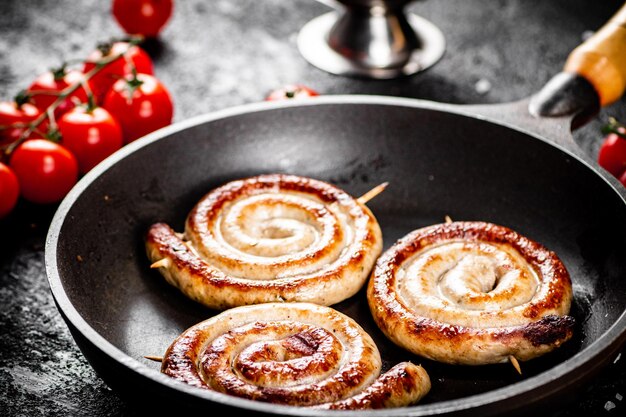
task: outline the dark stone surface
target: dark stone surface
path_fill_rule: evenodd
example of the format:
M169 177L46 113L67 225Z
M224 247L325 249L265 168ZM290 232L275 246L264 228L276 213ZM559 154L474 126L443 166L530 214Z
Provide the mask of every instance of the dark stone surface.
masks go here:
M405 79L389 81L359 80L329 75L307 64L297 51L295 40L300 27L328 9L314 0L178 0L174 15L159 40L147 46L155 61L155 73L171 91L175 101L175 121L181 121L192 116L240 104L262 100L271 89L290 82L301 82L325 94L376 94L402 96L456 103L501 103L525 97L539 90L552 75L559 71L569 52L580 42L584 32L597 29L621 5L621 1L571 1L531 2L519 0L426 0L414 3L408 8L437 24L447 37L447 52L441 61L426 72ZM0 223L0 414L8 416L29 415L92 416L141 415L140 411L126 403L97 377L74 343L49 293L43 262L45 235L56 206L37 206L21 202L15 212ZM109 13L110 1L86 0L79 1L3 0L0 4L0 96L5 100L27 86L35 76L64 60L84 58L97 42L123 34ZM623 414L626 406L626 364L620 355L583 392L573 405L556 416ZM574 134L578 142L594 158L602 139L599 129L610 114L626 122L626 103L624 99L601 111L596 119ZM475 86L479 80L487 80L492 88L481 94Z

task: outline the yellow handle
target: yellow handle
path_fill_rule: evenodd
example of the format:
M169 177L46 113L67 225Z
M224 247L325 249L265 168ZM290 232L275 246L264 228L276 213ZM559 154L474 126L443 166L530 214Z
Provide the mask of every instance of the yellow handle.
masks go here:
M590 38L571 52L565 64L564 71L576 73L587 79L595 88L600 98L601 105L604 106L612 103L620 98L626 89L626 2L617 13L599 30Z

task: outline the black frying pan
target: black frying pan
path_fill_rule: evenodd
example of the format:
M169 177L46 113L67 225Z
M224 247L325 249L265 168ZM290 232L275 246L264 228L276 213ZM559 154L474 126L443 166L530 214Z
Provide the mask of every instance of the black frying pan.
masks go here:
M551 354L522 364L522 377L509 365L470 367L445 365L423 360L396 347L383 336L372 321L363 292L333 307L355 318L371 334L381 351L385 369L404 359L423 364L431 376L434 387L420 404L409 408L364 412L358 415L493 414L518 411L566 400L616 355L626 339L626 189L577 150L569 132L571 123L581 124L603 98L603 86L574 75L560 76L532 100L533 112L561 116L539 119L528 115L528 101L496 106L452 106L408 99L361 96L337 96L301 101L253 104L197 118L161 130L125 147L85 176L61 204L51 225L46 247L46 266L52 293L79 347L100 376L121 394L147 407L225 411L234 409L281 415L333 415L337 412L270 405L193 388L159 373L159 364L144 359L143 355L162 355L173 339L189 326L216 314L182 295L150 269L142 241L148 226L162 220L181 231L187 213L205 192L236 178L271 172L291 173L326 180L357 196L384 181L391 183L386 191L368 204L382 226L386 249L401 236L417 228L441 222L447 214L455 220L483 220L510 227L557 252L572 276L574 291L572 314L577 320L574 339Z

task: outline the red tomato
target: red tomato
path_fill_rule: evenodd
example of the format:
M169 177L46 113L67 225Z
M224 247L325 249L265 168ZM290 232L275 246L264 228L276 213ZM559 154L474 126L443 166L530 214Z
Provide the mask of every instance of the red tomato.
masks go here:
M43 204L58 202L67 194L77 181L78 175L78 165L74 156L66 149L60 145L45 139L32 139L26 141L16 148L12 154L9 164L17 176L23 197L31 202Z
M71 152L77 159L81 173L86 173L108 156L121 148L123 144L122 132L118 123L105 108L97 107L90 111L81 106L73 109L62 116L57 124L62 136L61 144Z
M41 113L35 106L29 103L26 103L19 105L14 101L12 102L0 102L0 131L0 146L6 145L19 138L24 130L24 127L11 127L11 125L28 123L34 121Z
M604 168L616 177L619 177L626 169L626 139L621 137L615 133L609 133L606 137L599 151L598 160L599 165Z
M45 112L49 106L55 102L57 98L57 94L61 92L67 87L76 83L80 83L84 76L82 72L75 70L66 71L62 70L49 71L40 75L29 87L27 92L31 94L31 101L41 112ZM64 113L74 107L74 98L82 103L87 101L87 93L83 87L79 87L56 108L54 116L59 117ZM37 92L47 92L53 94L37 94Z
M115 42L111 46L107 45L95 50L89 55L87 60L84 65L83 72L86 74L94 68L97 61L120 54L124 55L105 66L89 80L89 84L98 103L101 104L106 94L111 87L117 80L122 78L126 75L132 73L132 67L129 63L130 60L138 73L153 74L153 65L150 56L142 49L135 45L131 46L126 42Z
M17 178L14 173L9 167L2 163L0 163L0 218L3 218L11 212L15 206L19 197L19 184Z
M136 35L142 35L146 37L156 37L166 23L171 17L173 6L172 0L113 0L112 9L112 13L114 17L127 34Z
M266 97L266 101L274 101L287 99L300 98L319 96L318 92L306 86L302 85L294 84L296 85L287 85L273 91Z
M125 143L131 142L155 130L171 124L173 116L173 104L170 94L163 84L155 77L145 74L137 74L137 79L133 80L133 76L127 76L127 78L116 82L105 98L104 106L121 125Z

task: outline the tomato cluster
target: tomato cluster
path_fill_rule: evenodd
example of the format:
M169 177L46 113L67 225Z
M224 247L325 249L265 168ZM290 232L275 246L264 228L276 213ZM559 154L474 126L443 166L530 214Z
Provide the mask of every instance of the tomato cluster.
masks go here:
M126 144L171 123L173 118L173 104L170 94L163 84L154 76L151 58L133 40L115 42L99 45L78 68L68 69L66 65L41 75L12 101L0 101L0 219L12 211L20 195L26 200L40 204L56 203L61 200L74 185L80 176Z
M607 126L602 130L606 135L598 153L598 163L615 177L626 187L626 127L621 124L612 118Z

